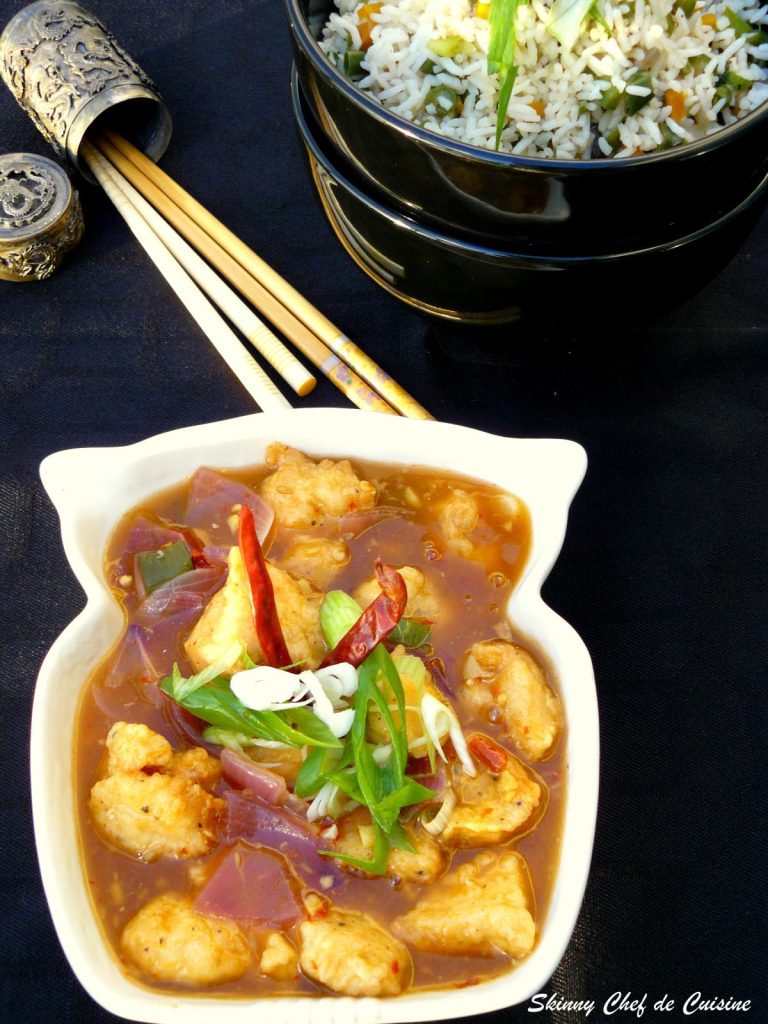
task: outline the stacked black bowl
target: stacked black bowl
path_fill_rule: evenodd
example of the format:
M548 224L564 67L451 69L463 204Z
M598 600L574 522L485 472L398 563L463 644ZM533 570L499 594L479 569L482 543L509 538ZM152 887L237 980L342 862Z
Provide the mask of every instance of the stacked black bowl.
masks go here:
M579 317L589 311L624 312L633 317L647 316L676 303L705 284L741 245L768 198L768 104L701 141L627 159L562 160L506 155L476 148L430 132L388 111L341 74L328 60L316 42L332 6L331 0L286 0L296 59L292 86L294 110L320 200L341 243L363 270L394 295L428 312L468 321L498 322L527 317Z

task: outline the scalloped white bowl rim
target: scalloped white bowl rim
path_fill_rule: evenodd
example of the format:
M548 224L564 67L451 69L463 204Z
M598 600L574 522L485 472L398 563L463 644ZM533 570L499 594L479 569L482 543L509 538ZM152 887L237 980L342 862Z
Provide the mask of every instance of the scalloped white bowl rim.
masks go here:
M270 1024L371 1024L460 1018L524 1002L542 989L558 965L574 928L586 885L594 835L598 796L599 734L594 674L587 649L574 629L542 601L540 590L562 546L570 504L586 471L586 454L579 444L567 440L507 438L460 426L340 409L309 409L264 413L179 429L123 447L71 449L48 456L41 465L41 479L59 514L65 553L87 599L86 606L54 642L39 671L32 716L31 766L34 827L43 883L58 937L74 972L92 998L111 1013L148 1024L209 1024L213 1012L219 1024L250 1024L259 1010L269 1014ZM551 899L534 951L511 972L475 986L408 993L394 1000L323 997L236 998L153 991L127 978L106 942L92 906L81 859L77 826L73 742L80 699L86 680L118 639L125 621L103 578L102 561L107 542L120 517L142 500L188 477L198 466L245 467L262 461L265 445L277 439L313 455L338 456L445 469L496 485L523 498L531 512L533 535L530 556L507 610L514 627L543 651L557 675L566 710L568 776L559 867Z

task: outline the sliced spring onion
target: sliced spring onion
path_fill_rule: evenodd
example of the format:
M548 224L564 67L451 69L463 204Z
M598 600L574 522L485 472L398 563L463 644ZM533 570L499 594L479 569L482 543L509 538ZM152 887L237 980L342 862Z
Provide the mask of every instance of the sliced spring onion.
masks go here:
M314 675L320 681L327 696L335 708L343 706L345 702L342 698L351 698L356 691L358 684L357 671L353 666L347 663L340 663L315 670Z
M189 680L183 679L176 664L172 675L163 679L160 685L161 690L194 715L213 726L249 737L279 742L298 747L308 745L338 749L342 745L324 723L306 708L297 706L285 711L255 711L246 707L233 692L228 681L220 675L200 684L201 673L195 678L196 686L190 690Z
M321 820L327 817L336 819L347 813L354 807L355 803L345 796L338 786L332 782L327 782L319 790L310 804L307 813L307 820L311 822Z
M169 694L180 704L192 694L201 687L209 683L218 677L226 675L243 654L244 649L242 645L234 642L220 660L210 665L197 674L186 678L182 677L178 665L174 664L171 678L173 692Z
M429 736L440 757L445 761L447 760L442 747L442 740L447 734L452 742L457 755L466 773L471 776L476 775L476 769L468 749L462 730L455 712L451 707L436 698L432 694L426 693L422 699L421 704L425 734Z
M422 826L430 835L437 836L444 830L452 813L456 806L457 800L454 790L449 787L445 792L443 802L435 816L429 820L422 819Z
M516 42L515 23L516 13L521 0L493 0L489 13L489 28L490 32L487 62L488 74L499 74L499 92L495 144L495 149L499 149L508 107L517 73L517 68L514 63Z
M266 665L261 665L233 674L231 681L232 691L245 706L255 711L272 710L282 710L296 698L303 698L306 693L306 688L298 675Z
M582 23L589 13L595 0L555 0L551 10L551 15L548 30L567 50L571 50L579 37Z
M349 595L339 589L327 593L322 602L320 610L320 626L323 637L329 649L333 649L359 619L363 611L359 604Z
M352 725L355 713L352 708L336 711L321 682L312 671L303 671L298 678L305 687L313 702L313 711L319 720L323 722L333 734L338 737L346 736Z
M253 738L243 733L225 729L210 726L203 731L203 738L207 743L215 744L240 752L242 752L245 747L253 745Z

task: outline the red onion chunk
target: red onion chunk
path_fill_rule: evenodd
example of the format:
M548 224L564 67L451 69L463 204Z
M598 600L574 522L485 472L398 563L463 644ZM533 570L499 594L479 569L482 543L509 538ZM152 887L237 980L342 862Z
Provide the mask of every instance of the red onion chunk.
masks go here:
M181 531L162 525L158 522L140 514L135 519L123 548L123 555L127 556L145 552L158 550L165 545L185 539Z
M184 523L194 527L204 528L213 543L232 544L233 534L227 521L235 505L247 505L253 513L259 542L263 542L269 533L274 517L273 509L249 487L209 468L202 468L197 470L191 479L187 504L184 516Z
M205 914L237 920L248 924L265 925L281 929L289 927L303 916L302 906L291 879L288 867L282 857L268 850L252 848L238 843L223 859L195 900L195 909Z
M112 662L104 680L104 687L115 687L126 681L130 682L145 683L150 682L157 678L157 670L150 655L149 648L152 633L141 625L134 623L129 626L122 638L114 654Z
M199 613L212 596L224 583L226 572L223 565L187 571L163 584L145 598L137 610L137 619L143 621L164 615L181 613L186 611Z
M222 832L222 842L231 843L241 840L256 846L264 846L285 856L303 879L322 890L338 884L343 876L332 859L320 856L318 850L329 848L328 844L321 839L317 831L304 819L286 807L277 807L266 803L250 790L229 790L223 794L229 806Z
M282 805L289 796L284 778L269 769L259 765L245 755L230 749L223 749L220 756L223 777L235 788L246 789L252 792L269 805Z

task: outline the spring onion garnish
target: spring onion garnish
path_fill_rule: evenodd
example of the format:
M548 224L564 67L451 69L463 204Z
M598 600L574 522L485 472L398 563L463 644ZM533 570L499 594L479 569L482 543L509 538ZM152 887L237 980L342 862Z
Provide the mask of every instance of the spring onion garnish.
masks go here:
M499 92L495 144L495 149L499 149L504 124L518 68L514 63L516 41L515 22L517 7L526 0L493 0L489 13L489 26L490 32L487 63L488 74L499 74Z
M307 707L292 704L283 710L254 710L246 706L233 691L229 681L223 676L233 663L228 656L233 652L235 661L243 649L233 644L233 651L228 653L225 659L188 678L182 677L178 665L174 665L172 675L163 679L160 685L162 691L191 713L215 728L236 734L236 741L242 746L242 739L255 739L279 742L295 747L310 745L319 748L337 748L342 745L330 728Z
M373 857L368 861L327 850L324 854L350 863L372 874L381 874L385 871L390 848L396 846L411 849L410 843L398 821L402 808L433 798L433 792L406 775L408 751L405 724L405 701L401 680L389 653L380 643L357 668L358 686L353 698L354 718L340 755L330 750L310 749L297 778L295 791L299 796L315 796L313 817L323 805L333 809L333 802L343 796L370 810L373 830ZM368 714L372 707L380 713L388 735L389 743L374 745L367 738ZM392 699L399 717L396 725L390 705ZM336 788L326 790L329 783Z
M422 826L430 835L437 836L444 830L452 813L456 806L457 800L454 790L449 787L445 792L442 804L436 815L431 820L422 820Z
M357 688L357 673L352 665L340 664L313 671L306 670L297 675L287 671L266 666L258 666L236 673L231 679L231 688L236 697L248 708L255 711L284 711L310 706L314 714L338 737L344 736L350 729L354 714L353 710L345 705Z
M466 773L471 776L476 775L476 769L468 749L457 717L453 709L436 698L432 694L426 693L421 700L421 715L426 735L428 735L435 749L443 760L447 760L442 747L441 737L449 736L459 759Z
M580 33L581 25L584 19L592 10L595 0L556 0L551 9L551 19L548 26L549 31L568 51L573 48Z

